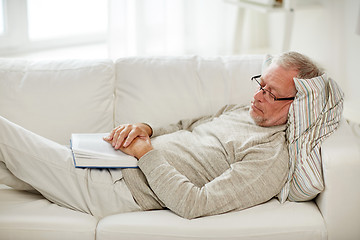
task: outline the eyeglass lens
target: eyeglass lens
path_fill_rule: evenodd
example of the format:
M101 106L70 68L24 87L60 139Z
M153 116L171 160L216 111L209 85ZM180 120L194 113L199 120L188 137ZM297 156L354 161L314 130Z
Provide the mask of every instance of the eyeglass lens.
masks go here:
M259 77L257 77L252 78L252 80L254 87L255 92L263 91L261 92L264 94L264 98L268 101L274 101L276 97L268 90L263 88L261 85L260 80L259 82Z

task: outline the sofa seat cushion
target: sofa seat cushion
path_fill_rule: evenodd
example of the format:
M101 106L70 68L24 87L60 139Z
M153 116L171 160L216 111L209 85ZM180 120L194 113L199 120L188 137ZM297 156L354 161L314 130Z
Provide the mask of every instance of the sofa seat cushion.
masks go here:
M226 214L189 220L181 218L170 211L166 210L120 214L106 217L100 221L97 228L96 239L101 240L123 239L132 240L148 240L155 239L159 240L180 239L228 239L249 239L286 240L290 239L294 240L299 239L304 240L327 239L327 234L325 224L321 215L316 205L313 201L300 203L288 202L281 204L275 199L266 203L241 211L228 213Z
M4 240L13 239L19 240L23 239L30 240L32 239L37 240L41 239L54 240L61 240L65 239L80 240L94 239L97 224L97 220L90 215L63 208L51 203L40 195L23 191L19 191L0 185L0 239Z

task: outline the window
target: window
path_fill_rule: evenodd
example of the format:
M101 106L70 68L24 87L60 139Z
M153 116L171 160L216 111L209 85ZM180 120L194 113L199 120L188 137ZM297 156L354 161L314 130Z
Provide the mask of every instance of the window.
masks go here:
M0 57L6 55L20 54L28 52L80 45L106 43L107 34L108 8L107 1L103 0L21 0L15 1L11 0L0 0Z
M106 1L102 0L28 0L28 12L29 34L30 40L43 40L61 38L72 36L78 36L90 34L96 34L98 33L105 34L107 29L107 8Z

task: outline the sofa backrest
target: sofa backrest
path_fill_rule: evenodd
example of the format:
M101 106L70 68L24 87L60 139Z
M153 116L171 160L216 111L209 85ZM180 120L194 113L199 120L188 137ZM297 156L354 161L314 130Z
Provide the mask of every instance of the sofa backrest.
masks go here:
M115 126L122 123L147 122L156 125L172 123L184 118L191 118L215 112L224 105L231 103L248 104L253 94L250 81L251 76L260 74L263 56L257 55L245 55L241 56L212 58L188 57L152 57L142 58L138 57L118 59L115 63L111 60L67 60L45 61L0 59L0 115L15 123L40 135L62 144L68 145L71 133L98 132L109 132Z
M0 59L0 115L38 134L63 144L68 145L71 132L106 132L111 130L113 126L113 100L114 78L114 65L112 60L68 60L48 61L18 60Z
M211 58L191 57L168 57L126 58L118 59L115 63L116 76L115 113L115 125L124 123L145 122L155 125L169 124L185 118L191 118L213 113L226 104L234 103L243 104L249 104L253 94L250 78L255 75L260 74L264 55L244 55L239 56Z

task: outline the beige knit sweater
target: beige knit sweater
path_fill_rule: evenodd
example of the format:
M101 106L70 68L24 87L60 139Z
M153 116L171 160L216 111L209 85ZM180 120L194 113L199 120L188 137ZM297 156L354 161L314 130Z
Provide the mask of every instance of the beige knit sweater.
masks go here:
M255 125L249 114L249 107L231 105L223 108L214 115L197 119L181 121L179 123L162 128L154 128L152 142L154 149L143 156L139 161L139 169L123 169L124 178L134 198L143 210L168 208L180 216L190 219L202 216L213 215L246 208L265 202L278 194L285 182L288 171L289 156L285 140L285 125L265 128Z

